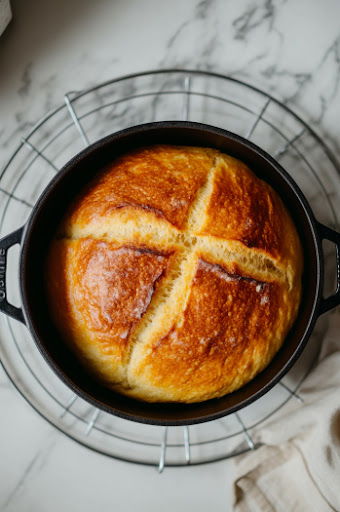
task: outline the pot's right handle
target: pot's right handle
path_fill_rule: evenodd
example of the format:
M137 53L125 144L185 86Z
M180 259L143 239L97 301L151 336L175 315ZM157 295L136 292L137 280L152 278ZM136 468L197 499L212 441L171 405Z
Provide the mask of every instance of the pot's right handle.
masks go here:
M7 258L7 253L9 248L16 244L20 243L22 238L23 230L23 226L17 230L11 233L0 240L0 311L1 311L21 322L25 323L24 317L23 313L21 309L11 304L7 300L6 280Z
M321 239L325 239L334 243L336 247L336 265L337 285L336 290L334 294L328 297L321 300L320 305L319 313L322 314L326 312L340 304L340 234L332 229L318 222L318 228Z

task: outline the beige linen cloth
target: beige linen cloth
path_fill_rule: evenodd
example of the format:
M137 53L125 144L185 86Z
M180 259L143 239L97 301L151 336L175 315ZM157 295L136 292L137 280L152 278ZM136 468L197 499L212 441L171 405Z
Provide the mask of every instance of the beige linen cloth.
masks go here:
M313 512L340 511L340 306L329 317L330 322L322 348L318 364L308 376L298 391L305 403L301 404L293 399L263 426L252 432L253 440L265 444L253 452L235 458L234 501L234 512Z

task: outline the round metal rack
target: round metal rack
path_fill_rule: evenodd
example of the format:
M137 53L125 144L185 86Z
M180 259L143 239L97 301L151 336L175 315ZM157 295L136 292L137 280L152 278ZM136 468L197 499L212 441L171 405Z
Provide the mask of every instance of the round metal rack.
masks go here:
M4 235L24 224L35 202L47 184L65 163L85 146L112 132L140 123L165 120L187 120L201 122L224 128L252 140L279 161L298 183L309 201L318 219L329 226L338 227L335 207L339 185L339 170L333 156L313 130L286 106L267 94L250 85L229 77L200 71L178 70L163 70L142 73L118 78L83 91L66 93L62 104L42 118L21 141L0 174L0 233ZM327 315L318 322L313 335L301 358L284 379L262 398L237 413L216 421L187 427L159 427L134 423L110 415L93 407L74 394L61 382L44 361L25 326L1 314L0 323L0 357L6 373L20 393L40 415L65 434L88 448L112 457L140 464L155 465L161 473L165 466L180 466L211 462L231 457L257 447L251 432L292 399L303 400L298 390L316 360L323 334L327 328ZM8 296L14 304L20 305L17 270L19 248L13 248L9 263ZM326 262L332 259L331 249L326 247ZM330 292L333 277L326 267L329 274Z

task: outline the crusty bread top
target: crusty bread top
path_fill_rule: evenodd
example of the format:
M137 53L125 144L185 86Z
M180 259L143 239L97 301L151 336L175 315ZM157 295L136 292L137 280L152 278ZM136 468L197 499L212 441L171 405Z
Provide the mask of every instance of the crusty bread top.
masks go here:
M212 149L175 146L155 146L134 151L117 159L101 173L74 204L61 225L58 237L52 244L48 264L48 283L51 308L59 329L90 370L110 386L126 394L148 401L198 401L220 396L244 385L268 364L281 345L297 314L301 290L302 252L296 229L280 198L268 184L259 179L240 161Z

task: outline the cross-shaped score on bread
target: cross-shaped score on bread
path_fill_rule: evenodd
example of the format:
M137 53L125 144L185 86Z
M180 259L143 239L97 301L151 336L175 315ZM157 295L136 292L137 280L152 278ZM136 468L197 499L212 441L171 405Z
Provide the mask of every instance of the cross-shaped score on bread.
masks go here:
M119 158L101 174L74 205L51 248L49 262L49 275L59 275L51 283L49 296L57 325L91 371L110 386L126 394L149 401L198 401L221 396L242 386L266 366L280 347L296 315L300 298L301 248L294 225L277 194L238 160L211 149L187 147L156 146L139 150Z

